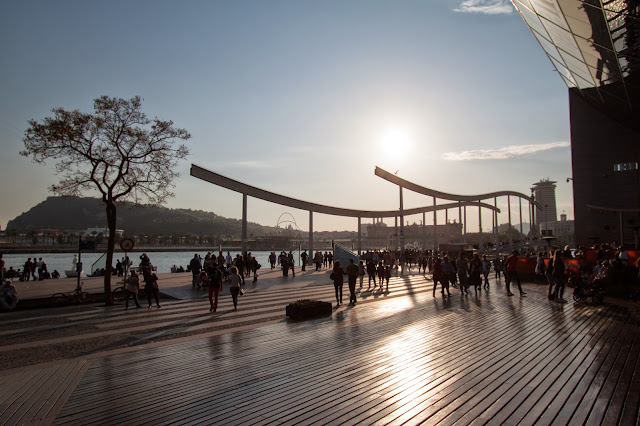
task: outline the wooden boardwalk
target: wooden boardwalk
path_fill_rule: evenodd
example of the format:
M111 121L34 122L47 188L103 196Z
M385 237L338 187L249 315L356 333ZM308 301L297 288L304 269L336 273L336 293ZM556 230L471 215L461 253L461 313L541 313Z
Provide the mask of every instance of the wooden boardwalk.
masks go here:
M503 286L492 282L492 288L478 295L462 296L455 290L452 298L431 295L431 282L417 275L407 278L393 277L389 292L364 292L357 307L342 306L329 318L293 323L281 317L284 304L306 295L333 302L332 285L271 290L242 296L238 313L229 311L229 301L223 298L222 315L202 321L203 300L178 301L153 312L157 327L147 326L148 310L139 310L141 343L147 335L200 327L204 335L139 346L111 354L96 353L87 357L22 368L0 378L0 424L36 423L71 424L404 424L638 424L640 403L639 320L636 304L612 303L597 307L549 303L544 286L526 285L527 297L506 297ZM131 312L94 310L67 314L93 325L94 333L109 332ZM244 327L253 318L265 325ZM229 322L223 326L213 326L218 322Z

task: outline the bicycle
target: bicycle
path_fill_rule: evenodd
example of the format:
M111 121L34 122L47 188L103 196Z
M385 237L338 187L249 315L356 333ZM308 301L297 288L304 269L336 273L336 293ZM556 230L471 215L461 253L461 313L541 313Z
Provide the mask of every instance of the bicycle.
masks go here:
M112 296L114 301L119 302L124 301L126 298L127 292L126 288L126 284L124 284L112 290ZM137 295L139 299L141 298L145 298L146 294L144 286L141 286Z
M67 304L76 303L74 304L83 303L88 300L89 293L82 290L83 283L72 292L64 293L57 293L53 294L50 298L50 304L53 306L59 306Z

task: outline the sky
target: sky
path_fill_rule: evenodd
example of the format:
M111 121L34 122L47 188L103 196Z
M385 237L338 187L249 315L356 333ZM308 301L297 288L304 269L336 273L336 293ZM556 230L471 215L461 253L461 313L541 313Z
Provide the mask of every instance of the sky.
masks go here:
M94 99L104 95L128 99L139 94L146 115L170 121L191 133L189 158L177 166L181 175L165 207L211 211L226 217L242 218L242 196L189 176L191 163L262 189L320 204L363 210L390 210L399 208L398 187L374 175L376 165L419 185L444 192L469 195L509 189L529 195L532 184L546 178L557 182L557 211L573 219L571 168L568 90L516 10L507 0L355 0L121 1L95 2L63 0L4 3L0 17L0 47L2 52L0 114L0 227L50 196L49 187L57 182L52 163L43 167L20 155L28 120L49 117L54 107L92 112ZM308 212L249 198L247 219L264 225L309 228ZM357 219L314 214L314 231L357 230ZM431 198L404 191L404 208L432 205ZM478 232L478 211L468 208L467 232ZM506 198L498 199L499 223L507 222ZM483 210L482 229L491 230L491 214ZM519 222L517 201L512 201L512 223ZM421 215L406 217L408 223L420 222Z

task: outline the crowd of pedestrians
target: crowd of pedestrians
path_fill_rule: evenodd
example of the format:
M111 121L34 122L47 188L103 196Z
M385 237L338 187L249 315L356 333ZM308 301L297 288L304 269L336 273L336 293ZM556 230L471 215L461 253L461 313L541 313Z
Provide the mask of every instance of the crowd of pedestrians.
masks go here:
M496 283L504 280L504 290L508 296L514 296L515 291L522 297L527 296L522 287L520 273L523 269L519 261L535 262L536 281L545 281L548 285L548 300L566 304L565 291L568 284L574 287L575 270L573 266L577 260L581 260L580 272L589 285L610 287L618 281L632 278L639 282L637 253L631 260L623 245L613 249L609 246L595 246L591 250L597 249L597 264L592 267L584 262L586 249L543 251L536 254L528 252L521 257L516 249L509 254L495 255L491 260L488 255L470 251L439 253L429 250L380 250L368 251L358 258L351 258L346 266L335 260L332 251L301 252L299 272L306 272L308 265L315 266L315 271L330 270L337 304L343 304L343 285L346 279L349 287L349 305L357 304L356 287L359 281L360 291L389 291L389 278L416 272L432 279L434 298L440 284L440 293L445 297L450 297L454 288L463 296L491 289L489 278L493 270ZM208 288L210 312L216 312L220 293L224 283L228 283L235 310L238 306L238 296L242 294L246 279L253 277L253 283L257 282L261 265L250 252L234 255L208 252L203 259L197 252L185 268L192 273L192 288ZM143 283L149 307L154 303L160 308L158 280L148 255L142 253L138 271L126 272L133 262L126 256L118 260L115 269L118 276L125 276L125 309L132 302L139 308L138 294ZM21 281L51 278L43 258L28 258L22 271L7 270L0 252L0 280L4 291L0 304L4 310L16 305L17 297L15 287L5 285L6 279L17 278ZM296 277L295 260L292 251L283 251L279 255L271 251L268 259L271 269L281 268L283 277ZM574 264L566 266L569 259L573 259ZM368 285L364 289L365 278Z

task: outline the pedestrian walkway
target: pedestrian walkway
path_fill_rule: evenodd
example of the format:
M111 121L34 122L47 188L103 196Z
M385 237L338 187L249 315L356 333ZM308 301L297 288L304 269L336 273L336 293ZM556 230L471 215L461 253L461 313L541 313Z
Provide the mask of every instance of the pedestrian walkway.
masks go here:
M547 301L545 286L526 285L527 297L506 297L503 285L492 281L491 290L463 297L455 290L452 297L432 296L432 282L417 274L392 278L388 291L360 291L357 306L339 306L331 317L299 322L284 319L284 305L299 298L316 298L334 302L333 288L324 272L311 273L294 285L291 279L282 286L265 282L262 290L252 289L240 298L239 311L233 313L229 295L223 297L217 314L208 314L208 303L203 296L165 303L162 308L123 310L122 306L53 309L37 321L12 316L0 332L0 356L9 357L20 351L46 350L54 358L66 345L86 347L83 355L5 371L0 381L0 424L36 423L51 424L357 424L399 424L403 423L452 424L637 424L640 402L638 318L637 305L618 303L596 306L561 305ZM102 341L103 348L91 346L92 341Z

